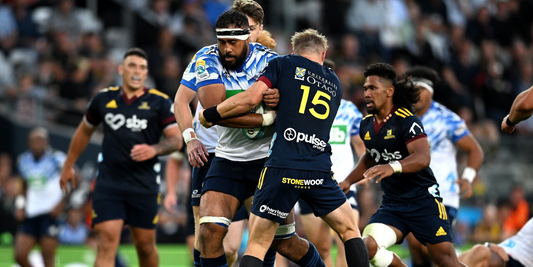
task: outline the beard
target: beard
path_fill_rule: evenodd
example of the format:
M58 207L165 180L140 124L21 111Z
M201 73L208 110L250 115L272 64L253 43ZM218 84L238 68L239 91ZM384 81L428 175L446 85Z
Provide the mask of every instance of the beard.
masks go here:
M378 112L377 107L376 109L375 103L371 102L374 104L373 107L366 107L368 113L371 114L377 114Z
M245 47L247 48L242 50L241 54L240 54L236 56L228 56L221 51L219 49L219 54L221 62L223 66L226 70L237 70L240 66L244 64L245 61L248 54L248 46ZM234 62L228 61L226 60L226 57L234 58Z

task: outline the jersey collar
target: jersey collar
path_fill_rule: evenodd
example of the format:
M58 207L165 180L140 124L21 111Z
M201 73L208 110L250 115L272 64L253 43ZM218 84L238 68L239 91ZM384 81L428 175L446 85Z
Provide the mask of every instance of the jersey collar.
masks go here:
M376 133L378 133L381 128L393 115L393 114L397 109L396 105L395 107L394 105L390 112L382 122L378 124L376 118L376 116L372 116L374 117L373 124L375 132Z
M131 98L128 98L124 92L123 88L124 87L120 86L120 91L121 95L123 98L126 104L129 105L135 101L135 100L139 98L137 95L136 97L136 95ZM148 89L149 88L145 87L142 89L144 92L141 96L147 93Z

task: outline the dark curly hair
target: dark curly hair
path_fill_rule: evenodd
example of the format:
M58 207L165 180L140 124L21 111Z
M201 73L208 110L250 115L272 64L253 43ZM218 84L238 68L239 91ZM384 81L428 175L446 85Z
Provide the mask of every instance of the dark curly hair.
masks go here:
M217 28L228 28L231 26L236 27L234 28L248 29L249 27L248 19L244 13L234 10L229 10L220 15L217 20L215 26Z
M420 100L420 93L419 88L414 87L413 83L411 82L410 78L405 75L401 75L401 79L398 79L396 71L392 65L385 63L374 63L365 69L364 76L365 78L374 75L379 77L380 81L384 79L389 81L395 89L393 97L393 101L394 105L398 108L406 108L412 111L412 105Z
M440 82L440 78L437 72L434 70L428 67L422 66L416 66L409 68L405 73L408 77L415 78L423 78L428 80L432 82L434 85Z

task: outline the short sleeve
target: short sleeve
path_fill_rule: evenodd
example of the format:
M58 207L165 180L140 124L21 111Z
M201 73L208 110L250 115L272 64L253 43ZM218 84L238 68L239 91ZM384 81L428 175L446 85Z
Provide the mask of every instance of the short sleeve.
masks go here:
M176 120L174 115L172 102L168 99L164 99L162 104L159 121L160 119L160 122L161 128L164 129L171 125L176 124Z
M281 65L283 65L279 62L281 61L283 57L276 57L268 62L259 79L260 80L266 83L269 88L280 88L277 84L281 71Z
M101 92L95 96L90 102L86 112L85 117L86 121L92 126L96 126L101 123L102 119L102 116L99 109L102 96Z
M215 56L204 56L197 59L195 63L195 67L194 67L196 79L196 88L199 88L208 85L212 84L223 83L222 78L220 75L220 70L222 67L218 60Z
M460 119L461 118L456 118L456 119L447 123L450 127L449 137L450 136L453 143L455 143L459 140L465 136L469 134L469 131L464 120Z
M402 128L403 138L405 144L409 144L409 143L418 139L427 137L427 135L424 130L423 125L419 118L417 116L411 115L413 116L408 116L399 120L403 122L402 123L403 130Z

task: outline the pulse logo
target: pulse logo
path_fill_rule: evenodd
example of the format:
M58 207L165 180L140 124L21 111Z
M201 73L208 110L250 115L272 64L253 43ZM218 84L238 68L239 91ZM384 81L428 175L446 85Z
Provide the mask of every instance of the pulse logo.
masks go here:
M117 114L107 113L104 117L105 122L115 131L117 130L121 127L125 125L128 128L135 132L143 130L147 128L147 123L149 122L145 119L140 119L135 115L132 116L132 118L127 118L122 114Z
M287 128L284 132L284 138L288 141L290 142L296 140L297 143L302 142L304 142L313 145L313 148L323 151L325 150L327 143L321 139L317 138L315 134L311 135L309 135L305 133L297 132L295 129L291 128Z

